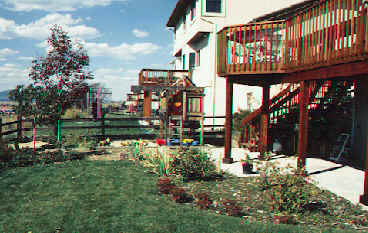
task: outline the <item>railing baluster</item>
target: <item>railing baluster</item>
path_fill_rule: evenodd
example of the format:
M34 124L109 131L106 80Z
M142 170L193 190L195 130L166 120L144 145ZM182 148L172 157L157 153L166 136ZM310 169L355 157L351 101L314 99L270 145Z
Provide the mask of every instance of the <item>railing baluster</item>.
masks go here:
M322 21L323 27L321 28L322 44L321 54L323 63L326 62L326 56L325 58L326 50L326 27L328 27L326 23L327 11L327 3L325 4L323 4L322 15L323 15L323 19Z
M364 37L365 37L365 49L367 52L368 48L368 3L365 3L364 8L365 6L365 12L364 23L362 24L366 25Z
M269 70L268 67L269 62L267 61L268 59L268 55L267 57L268 53L268 31L269 29L267 24L264 29L264 41L263 39L264 46L263 44L265 54L264 57L264 62L263 69L264 71L268 71Z
M336 59L339 59L340 53L340 48L341 50L340 43L341 33L340 29L341 25L341 0L337 0L336 6L337 14L336 28L337 32L336 43Z
M360 37L359 44L359 54L362 54L364 51L364 19L363 21L364 14L364 6L363 4L359 6L361 8L358 13L359 18L358 22L360 26L359 31L359 39Z
M274 61L273 60L275 59L273 53L274 55L273 51L274 37L274 24L271 24L271 37L270 42L271 40L270 47L270 70L274 71L272 70L274 70L273 65ZM278 27L278 24L277 25Z
M353 0L352 12L353 16L352 25L352 31L353 43L351 44L355 45L353 47L353 54L356 55L357 53L357 30L356 25L357 17L356 19L357 13L357 1L359 0Z
M319 21L318 29L318 63L321 63L322 59L322 50L323 52L322 45L322 33L323 27L324 27L322 18L323 16L322 5L319 5L318 8L319 13L318 17Z
M254 65L253 67L253 71L256 71L256 49L257 33L257 24L256 24L252 27L254 27L254 41L253 56L253 61Z
M352 4L352 0L347 0L347 19L348 17L347 24L347 48L348 48L347 52L347 56L351 57L350 56L351 52L352 52L353 44L353 36L352 23L353 17Z
M249 47L248 51L248 55L247 57L249 65L248 64L249 69L248 71L250 72L252 68L251 51L250 53L251 49L250 46ZM252 27L250 26L245 26L247 27L247 31L249 31L249 45L250 45L251 42L252 31Z
M243 44L243 67L242 72L245 72L246 70L247 63L246 58L246 47L247 35L246 26L244 26L241 28L241 32L244 33Z

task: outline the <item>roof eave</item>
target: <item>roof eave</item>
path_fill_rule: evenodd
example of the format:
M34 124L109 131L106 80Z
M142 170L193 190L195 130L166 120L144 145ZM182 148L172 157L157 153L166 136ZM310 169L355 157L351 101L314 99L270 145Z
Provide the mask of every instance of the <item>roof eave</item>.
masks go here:
M304 1L297 3L273 12L257 17L250 21L250 23L252 23L264 21L270 21L281 20L289 18L289 17L294 15L301 11L305 10L307 8L311 7L315 2L319 2L319 0L304 0Z
M188 6L194 2L194 0L178 0L178 1L174 9L171 14L167 23L166 24L167 27L176 27L177 23L178 23L179 19L183 14Z

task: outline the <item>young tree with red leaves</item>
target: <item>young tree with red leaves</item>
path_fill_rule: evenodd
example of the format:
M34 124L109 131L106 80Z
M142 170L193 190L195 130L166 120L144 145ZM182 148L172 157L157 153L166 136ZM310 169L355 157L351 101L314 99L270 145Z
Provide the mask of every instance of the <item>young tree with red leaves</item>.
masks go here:
M86 81L94 77L87 69L89 65L89 56L81 44L74 44L66 32L59 25L54 25L51 29L51 34L48 39L49 49L46 56L35 59L32 63L33 65L28 76L33 82L29 88L33 89L33 95L34 107L32 113L35 117L37 124L50 124L54 125L54 131L56 135L60 121L61 117L67 109L71 107L75 101L80 100L88 91L89 87Z

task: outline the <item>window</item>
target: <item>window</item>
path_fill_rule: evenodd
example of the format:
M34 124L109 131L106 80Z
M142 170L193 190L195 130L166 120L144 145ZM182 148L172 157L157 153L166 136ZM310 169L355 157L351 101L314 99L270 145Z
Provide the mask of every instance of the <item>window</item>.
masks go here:
M192 97L188 98L188 108L187 108L189 113L200 113L202 112L201 103L201 98L199 97Z
M189 68L190 70L194 68L196 65L196 53L190 53L189 56Z
M184 71L186 66L185 61L185 53L182 57L182 68Z
M197 62L196 66L200 66L200 50L198 50L197 53Z
M206 0L206 12L215 13L221 13L222 11L222 0Z

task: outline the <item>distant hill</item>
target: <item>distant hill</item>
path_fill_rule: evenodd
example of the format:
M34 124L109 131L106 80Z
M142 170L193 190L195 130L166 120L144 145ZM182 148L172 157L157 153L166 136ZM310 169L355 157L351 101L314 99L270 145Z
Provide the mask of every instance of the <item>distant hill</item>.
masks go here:
M0 94L0 101L9 101L8 96L8 94L10 90L5 90L7 91L1 91Z

